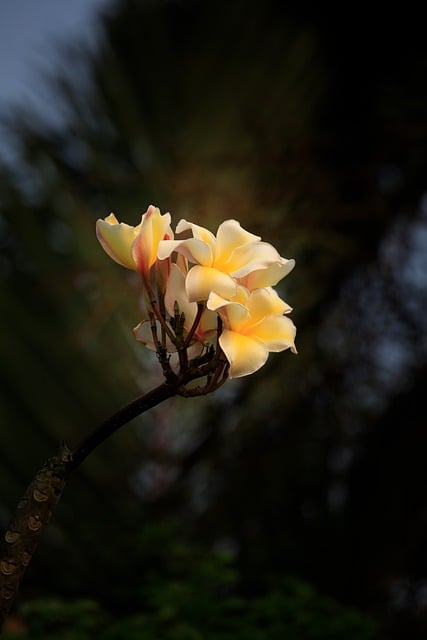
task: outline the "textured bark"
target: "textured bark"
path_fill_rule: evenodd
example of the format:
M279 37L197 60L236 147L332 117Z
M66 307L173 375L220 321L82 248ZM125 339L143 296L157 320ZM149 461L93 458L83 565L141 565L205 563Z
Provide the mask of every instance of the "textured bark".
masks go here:
M2 544L2 553L0 557L0 625L12 606L23 575L30 562L42 533L49 521L53 510L60 498L66 483L71 467L72 455L68 447L62 444L57 455L50 458L38 472L28 487L24 495L18 504L9 525L4 534Z

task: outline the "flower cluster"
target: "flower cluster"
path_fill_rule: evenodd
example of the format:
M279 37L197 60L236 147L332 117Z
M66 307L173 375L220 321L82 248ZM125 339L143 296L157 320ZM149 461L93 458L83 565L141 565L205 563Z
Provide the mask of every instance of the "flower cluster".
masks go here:
M203 353L224 354L227 365L227 377L236 378L253 373L265 364L269 353L289 349L296 354L294 341L296 332L294 324L286 315L292 310L278 295L273 287L294 268L294 261L281 257L274 247L244 229L234 220L227 220L218 227L216 236L201 226L182 220L176 226L177 239L172 229L170 213L162 214L159 209L151 205L143 215L140 224L134 227L119 222L113 213L96 223L97 236L106 253L122 266L140 273L143 281L146 316L134 330L135 338L159 354L178 352L182 368L190 362L203 362Z

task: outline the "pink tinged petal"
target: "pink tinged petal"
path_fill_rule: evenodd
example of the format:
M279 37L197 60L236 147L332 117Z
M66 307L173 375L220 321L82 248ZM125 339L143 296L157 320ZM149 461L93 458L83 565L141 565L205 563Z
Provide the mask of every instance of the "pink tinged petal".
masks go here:
M157 258L157 252L159 243L161 240L173 238L173 232L170 226L171 221L171 217L169 213L161 214L159 209L153 206L150 206L147 211L144 217L144 224L149 225L151 233L152 245L151 249L152 257L151 259L153 264Z
M213 260L213 256L211 248L207 243L195 238L190 238L188 239L179 241L172 241L164 240L159 243L158 251L157 255L159 259L164 259L171 256L174 251L182 255L192 263L211 266Z
M98 240L106 253L115 261L119 264L129 269L136 270L136 266L131 252L131 248L135 238L135 228L129 225L123 223L119 223L115 215L112 213L103 220L98 220L96 224L96 232Z
M222 264L228 261L229 257L236 248L246 244L259 241L260 237L244 230L236 220L231 219L225 221L219 225L217 232L216 245L216 263Z
M279 281L289 274L295 265L295 261L291 259L280 258L280 261L272 264L262 269L253 271L243 278L242 282L249 290L276 285Z
M196 265L189 270L186 280L186 288L189 300L192 302L207 300L212 291L227 299L232 298L236 292L236 283L230 276L210 267Z
M230 365L230 378L238 378L255 372L264 365L268 357L268 349L263 343L241 334L225 329L220 336L219 341L221 347Z
M171 259L166 259L164 260L156 260L155 265L155 279L157 287L157 291L161 294L165 293L170 272L171 266Z
M172 237L172 231L170 227L171 218L169 213L162 215L159 209L151 205L143 216L139 230L132 247L132 254L137 267L141 274L147 274L156 261L159 243L164 237Z
M289 348L296 353L295 344L296 328L292 321L288 318L283 316L271 316L263 320L260 324L255 327L251 336L263 342L269 351L275 352L279 352Z
M189 302L185 286L185 282L186 276L176 264L172 264L167 286L165 297L165 306L170 316L174 317L175 307L175 302L177 302L180 314L184 312L185 318L185 327L188 331L192 325L197 312L197 306L196 302Z
M215 236L208 230L198 225L189 222L184 219L181 219L176 228L176 233L180 233L189 230L191 230L193 237L202 241L210 246L212 252L214 252L216 243Z

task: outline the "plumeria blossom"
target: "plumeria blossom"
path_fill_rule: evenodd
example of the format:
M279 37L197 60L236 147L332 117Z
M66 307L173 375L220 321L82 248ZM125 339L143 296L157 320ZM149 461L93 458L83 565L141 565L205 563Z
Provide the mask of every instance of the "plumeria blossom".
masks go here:
M248 375L260 369L266 362L270 352L278 352L289 349L296 354L295 342L296 328L287 315L292 309L278 295L273 287L294 268L294 260L283 258L274 247L242 228L236 220L229 219L219 225L216 236L203 227L182 219L176 227L176 234L187 233L191 236L175 240L169 213L162 215L159 209L151 205L142 216L140 224L135 227L119 222L114 214L97 222L97 236L106 253L119 264L140 273L142 278L145 309L142 320L134 329L136 339L150 349L156 351L168 384L205 377L205 387L196 387L196 394L206 393L219 387L227 377L236 378ZM172 354L176 354L177 370L170 358ZM181 393L191 393L188 388Z
M296 353L295 343L296 327L291 320L283 315L290 312L291 308L278 295L272 288L260 288L251 292L242 286L238 286L236 296L231 300L227 300L214 293L210 294L207 304L208 308L219 313L224 323L224 327L219 339L220 346L230 364L230 378L241 377L255 372L264 365L270 352L279 352L289 348L292 352Z
M293 268L295 261L282 258L273 246L265 242L261 242L261 238L243 229L236 220L226 220L218 228L216 237L207 229L182 219L176 227L176 234L190 230L193 237L182 240L164 240L159 243L158 254L159 259L167 259L174 251L182 254L194 265L189 271L186 278L186 290L190 301L207 300L212 291L229 300L236 295L238 281L242 279L249 286L273 286ZM250 277L252 273L257 273L252 284ZM261 277L259 272L264 272Z
M113 212L103 220L97 220L96 231L99 242L107 254L119 264L129 269L136 270L146 278L150 270L157 260L157 252L160 241L173 238L174 234L170 226L171 218L169 213L162 215L158 208L150 205L147 210L142 216L140 224L135 227L119 222Z

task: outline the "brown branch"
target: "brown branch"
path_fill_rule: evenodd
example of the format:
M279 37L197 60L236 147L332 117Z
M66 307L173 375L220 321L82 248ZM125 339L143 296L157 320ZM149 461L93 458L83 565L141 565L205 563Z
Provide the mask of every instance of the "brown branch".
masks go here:
M6 615L10 610L18 590L20 582L28 566L35 551L42 532L50 520L53 510L61 496L70 471L71 453L67 447L63 445L56 456L49 459L36 475L28 487L23 497L19 502L3 538L3 547L0 559L0 629Z
M3 548L0 557L0 632L5 617L11 609L24 573L35 551L42 532L51 518L53 509L59 501L70 473L79 467L90 454L111 435L134 418L173 396L178 395L186 396L210 393L221 386L227 377L228 367L219 357L220 352L211 352L206 359L200 358L200 364L191 363L177 373L166 371L166 381L160 385L120 409L96 428L71 452L66 446L62 445L57 455L49 459L36 475L18 504L3 538ZM190 381L205 377L206 384L190 389L186 386Z
M96 448L110 436L120 428L137 416L145 412L169 398L177 394L177 390L176 385L165 383L162 384L131 402L120 409L101 424L95 429L77 446L72 455L71 470L76 469L87 457Z
M49 459L36 475L28 487L23 497L18 503L9 525L4 534L0 559L0 630L6 616L12 607L21 581L35 551L41 535L50 520L54 508L59 501L70 473L78 467L95 448L121 427L137 416L176 394L178 387L165 383L138 398L119 410L90 433L72 452L64 444L57 455Z

